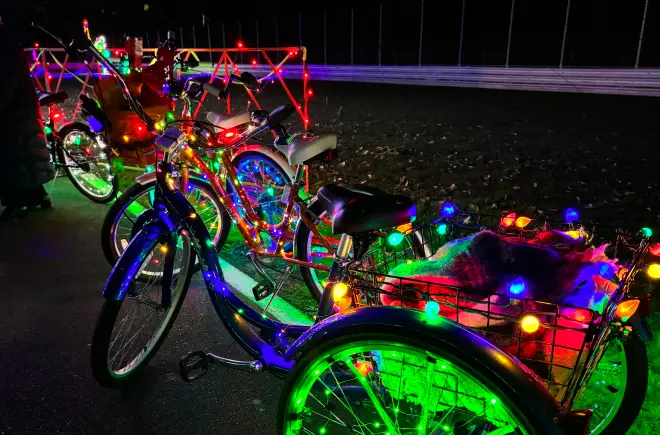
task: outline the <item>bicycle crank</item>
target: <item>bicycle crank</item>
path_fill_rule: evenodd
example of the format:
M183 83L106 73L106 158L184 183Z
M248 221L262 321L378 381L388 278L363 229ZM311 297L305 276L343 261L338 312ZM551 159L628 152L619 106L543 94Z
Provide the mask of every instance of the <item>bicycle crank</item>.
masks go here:
M264 368L263 364L260 360L248 361L242 361L234 360L218 356L212 353L206 353L200 349L189 353L183 357L179 362L180 375L183 380L187 382L192 382L204 376L207 372L211 364L218 364L223 366L254 373L262 372Z

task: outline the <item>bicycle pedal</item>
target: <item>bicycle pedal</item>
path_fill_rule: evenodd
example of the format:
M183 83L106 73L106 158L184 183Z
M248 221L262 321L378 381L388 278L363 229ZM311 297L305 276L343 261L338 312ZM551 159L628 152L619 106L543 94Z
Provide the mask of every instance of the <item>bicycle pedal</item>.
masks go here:
M274 287L272 283L264 280L260 282L252 289L255 300L259 301L264 299L273 293Z
M187 382L195 381L205 375L209 367L209 359L206 353L200 350L189 353L180 359L179 363L180 375L183 380Z

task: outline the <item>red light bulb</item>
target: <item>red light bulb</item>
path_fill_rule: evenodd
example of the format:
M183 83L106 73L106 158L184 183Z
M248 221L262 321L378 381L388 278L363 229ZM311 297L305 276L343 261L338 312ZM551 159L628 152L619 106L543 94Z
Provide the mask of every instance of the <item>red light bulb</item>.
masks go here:
M650 251L652 255L656 256L660 256L660 243L656 243L650 247Z
M34 45L35 48L39 48L40 46L38 42L35 42Z
M238 41L237 45L239 49L240 48L243 48L244 46L243 42L242 41Z
M256 59L252 59L251 63L253 64L251 65L256 65L257 63Z
M313 95L313 93L312 89L309 89L308 91L308 95L311 96Z

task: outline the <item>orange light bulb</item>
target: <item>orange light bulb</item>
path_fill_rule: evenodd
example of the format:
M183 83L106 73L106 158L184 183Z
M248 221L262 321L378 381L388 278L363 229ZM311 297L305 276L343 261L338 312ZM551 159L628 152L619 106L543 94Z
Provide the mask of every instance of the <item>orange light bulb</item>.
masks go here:
M640 302L638 299L633 299L622 302L618 305L615 313L618 318L624 320L624 321L635 313L639 306Z
M516 214L514 213L510 213L501 219L501 222L504 227L509 227L513 225L516 217Z
M531 221L531 219L527 217L523 216L519 216L515 221L515 226L521 229L525 228Z

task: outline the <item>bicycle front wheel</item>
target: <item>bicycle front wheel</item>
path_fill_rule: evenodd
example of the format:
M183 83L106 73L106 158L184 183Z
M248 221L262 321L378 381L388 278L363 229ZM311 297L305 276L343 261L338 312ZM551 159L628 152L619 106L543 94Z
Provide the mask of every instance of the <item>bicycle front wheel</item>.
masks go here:
M159 238L153 237L149 241L143 231L136 236L135 243L131 243L111 274L125 274L118 280L113 280L111 275L107 282L115 282L119 286L127 286L125 297L120 300L109 299L105 301L93 334L91 349L92 372L98 383L105 387L114 387L133 378L136 374L147 365L165 339L179 312L192 277L195 258L188 234L182 229L173 243L168 233ZM163 298L165 286L169 286L170 302L167 306ZM148 279L144 279L146 268L154 269L159 267L159 273L150 274ZM119 294L120 288L106 288L106 293ZM170 279L161 279L169 274Z
M534 415L519 398L532 391L514 391L479 370L478 362L462 360L458 356L429 343L425 343L403 334L388 334L373 332L362 332L331 339L315 348L296 363L285 384L278 414L278 435L316 434L322 435L341 434L397 435L482 434L544 434L557 433L557 426L545 416Z

